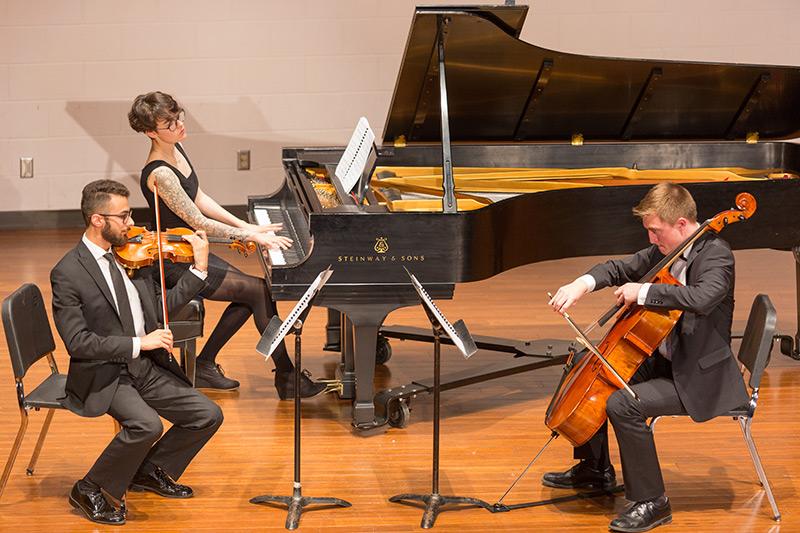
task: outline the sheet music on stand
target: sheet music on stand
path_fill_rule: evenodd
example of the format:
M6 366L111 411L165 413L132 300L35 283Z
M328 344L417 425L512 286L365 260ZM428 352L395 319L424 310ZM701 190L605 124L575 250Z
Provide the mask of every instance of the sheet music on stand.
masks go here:
M341 184L345 194L350 194L357 185L359 189L355 191L360 201L362 201L367 188L368 183L376 158L373 151L375 135L365 117L361 117L341 158L335 170L335 175Z
M257 345L256 350L268 359L280 343L291 330L297 320L302 317L309 307L315 297L331 276L333 271L330 266L319 274L306 291L283 322L277 316L273 316Z
M451 324L435 304L422 285L418 280L408 269L404 267L411 280L414 287L425 305L427 310L438 322L441 326L443 330L450 338L466 360L477 351L477 347L463 320L458 320L455 324Z

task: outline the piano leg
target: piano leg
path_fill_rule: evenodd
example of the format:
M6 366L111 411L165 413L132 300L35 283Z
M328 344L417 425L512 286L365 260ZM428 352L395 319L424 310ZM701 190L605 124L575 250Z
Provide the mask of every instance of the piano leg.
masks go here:
M797 316L797 330L794 336L786 335L778 335L774 336L780 341L780 349L783 354L795 359L800 360L800 246L795 246L792 250L795 262L796 274L796 295L795 293Z
M363 429L380 425L375 419L374 392L375 354L378 331L383 323L384 315L377 323L354 325L354 355L356 379L356 390L355 401L353 405L353 425L359 429Z
M326 328L326 342L322 350L335 352L341 350L341 334L342 328L341 313L334 309L328 308L328 318Z
M353 425L360 429L368 429L382 425L375 418L374 393L374 382L376 347L379 330L389 312L397 308L397 304L372 304L367 303L341 310L346 314L342 351L343 360L340 369L340 378L344 384L345 395L348 389L347 382L355 382L355 396L353 408Z
M337 378L342 384L342 391L339 398L346 399L353 399L355 396L355 380L354 343L353 324L344 313L340 313L340 332L341 362L337 371Z

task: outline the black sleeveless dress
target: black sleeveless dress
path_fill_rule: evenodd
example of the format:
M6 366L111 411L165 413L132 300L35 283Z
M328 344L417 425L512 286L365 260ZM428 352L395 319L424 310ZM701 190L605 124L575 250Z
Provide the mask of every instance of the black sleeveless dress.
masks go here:
M150 174L159 167L165 166L172 170L178 177L182 188L194 203L199 187L199 181L193 166L184 150L180 144L175 144L191 168L190 176L185 176L178 168L163 160L154 160L146 164L141 172L140 181L141 192L149 205L147 225L150 229L155 229L155 211L154 206L155 200L153 192L148 188L147 183ZM229 267L228 263L214 254L209 254L209 262L208 275L206 279L207 287L199 294L206 296L212 294L221 284ZM161 224L161 231L171 228L192 227L170 209L163 201L159 201L159 216ZM168 287L174 286L190 265L185 263L174 263L167 261L165 265L165 280Z

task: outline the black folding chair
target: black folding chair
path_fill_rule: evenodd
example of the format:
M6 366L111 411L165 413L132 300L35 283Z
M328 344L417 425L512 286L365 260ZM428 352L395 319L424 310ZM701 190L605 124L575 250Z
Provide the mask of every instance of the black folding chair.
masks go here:
M32 476L55 410L64 408L57 398L65 396L66 375L59 373L53 354L55 344L48 320L41 292L35 284L28 283L20 287L2 302L2 318L14 375L21 419L20 426L0 480L0 497L1 497L20 448L28 425L28 412L31 408L37 411L43 408L47 409L47 414L27 469L27 474ZM35 363L46 356L52 373L30 392L26 395L23 382L29 368Z
M173 333L173 346L179 348L180 358L180 365L191 383L195 384L196 354L196 339L203 336L204 312L204 306L202 298L196 297L187 304L181 311L170 317L169 325Z
M755 469L761 483L764 488L771 506L774 519L780 521L781 516L754 442L751 431L751 427L758 400L760 382L770 356L777 319L776 311L768 296L761 293L754 298L738 354L743 377L746 369L750 373L749 384L752 391L749 403L719 416L730 416L739 423ZM650 423L650 429L654 430L656 422L661 417L654 417Z

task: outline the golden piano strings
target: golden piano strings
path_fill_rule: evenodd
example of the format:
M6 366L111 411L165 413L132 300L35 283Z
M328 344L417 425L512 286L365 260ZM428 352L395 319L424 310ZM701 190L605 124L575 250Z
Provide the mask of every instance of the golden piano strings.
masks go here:
M456 167L454 171L455 190L459 212L479 209L509 196L567 189L613 187L636 185L653 185L660 182L693 183L748 181L759 181L777 179L798 179L797 175L777 168L753 169L734 167L671 169L658 169L654 170L620 167L574 168L522 168ZM376 202L393 212L437 212L441 210L442 181L441 167L428 167L378 166L369 185ZM323 168L305 169L323 207L335 207L338 203L335 190Z

